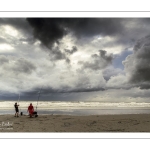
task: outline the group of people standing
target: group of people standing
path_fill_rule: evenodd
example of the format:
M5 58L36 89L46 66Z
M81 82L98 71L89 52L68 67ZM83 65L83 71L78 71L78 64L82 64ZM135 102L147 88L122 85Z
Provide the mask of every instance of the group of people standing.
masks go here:
M30 105L28 107L27 112L29 112L29 115L31 118L34 112L34 108L31 102ZM15 108L15 117L19 117L19 107L18 109L19 106L16 102L14 106Z

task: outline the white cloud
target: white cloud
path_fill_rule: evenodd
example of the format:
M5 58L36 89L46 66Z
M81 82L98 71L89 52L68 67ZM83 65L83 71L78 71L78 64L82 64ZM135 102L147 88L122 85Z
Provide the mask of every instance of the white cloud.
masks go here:
M0 53L10 53L15 51L14 48L15 47L10 46L12 45L4 44L0 44Z
M0 27L4 30L2 31L6 33L4 34L7 34L11 36L15 37L19 36L19 32L13 27L8 25L7 25Z
M126 47L127 47L129 46L122 44L124 43L118 43L117 40L118 42L118 37L116 36L117 37L104 36L99 37L101 38L94 37L91 42L91 45L93 49L101 49L105 50L109 53L118 54L122 52Z
M107 83L107 87L110 88L117 88L115 89L120 88L127 88L127 85L128 81L126 76L121 74L115 76L111 76Z

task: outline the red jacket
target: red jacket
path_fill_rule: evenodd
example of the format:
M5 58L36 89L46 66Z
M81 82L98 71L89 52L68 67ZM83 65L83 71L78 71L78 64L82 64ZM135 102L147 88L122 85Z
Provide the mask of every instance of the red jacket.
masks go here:
M32 105L31 104L28 108L29 113L33 113L34 111L34 109Z

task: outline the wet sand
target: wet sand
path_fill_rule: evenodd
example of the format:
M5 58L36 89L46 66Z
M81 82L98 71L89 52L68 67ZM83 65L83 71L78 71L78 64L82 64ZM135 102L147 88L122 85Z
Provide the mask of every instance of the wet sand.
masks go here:
M15 117L12 115L0 115L0 132L150 132L150 114L132 114L130 115L108 115L80 116L60 115L41 115L36 118L29 118L29 116L25 116L25 115L19 117Z

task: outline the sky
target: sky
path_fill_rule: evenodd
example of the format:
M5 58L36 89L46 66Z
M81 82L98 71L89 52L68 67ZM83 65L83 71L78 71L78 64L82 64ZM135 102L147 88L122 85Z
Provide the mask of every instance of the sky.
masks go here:
M0 100L17 100L20 93L20 100L37 100L38 93L41 89L41 95L40 100L59 101L89 101L112 102L149 102L150 92L150 25L149 27L150 19L148 18L0 18Z

